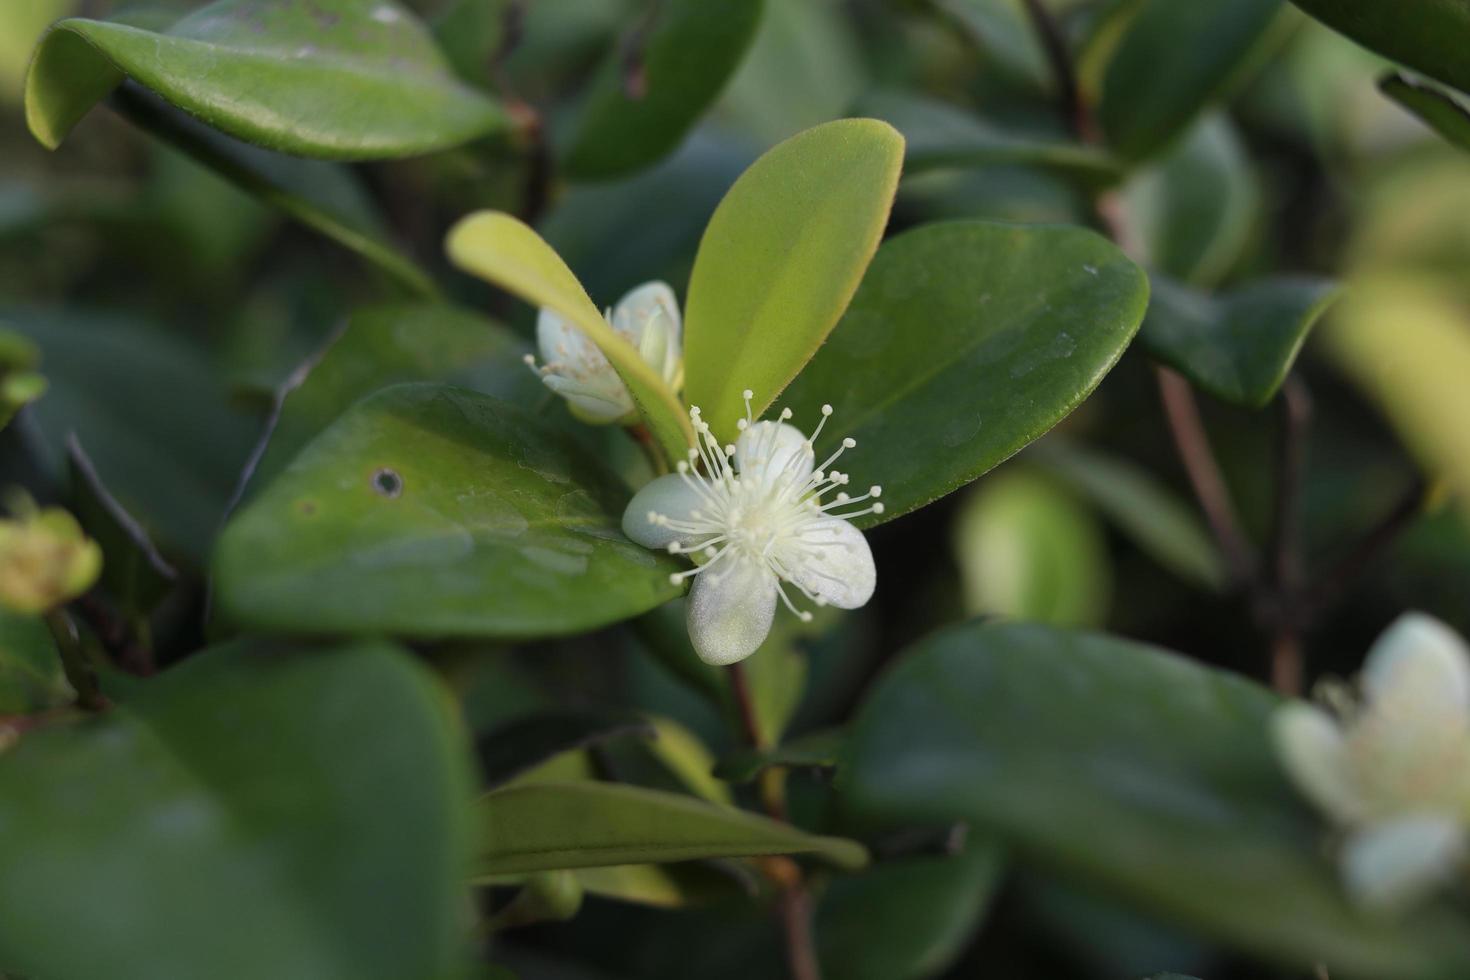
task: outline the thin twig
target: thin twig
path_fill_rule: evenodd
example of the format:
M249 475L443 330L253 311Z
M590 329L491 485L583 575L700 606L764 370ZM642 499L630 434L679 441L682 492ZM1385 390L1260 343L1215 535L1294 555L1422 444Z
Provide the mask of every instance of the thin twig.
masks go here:
M651 0L646 14L625 38L621 49L621 64L624 96L632 101L641 101L647 94L647 76L645 62L645 54L649 38L656 24L662 8L662 0Z
M1376 563L1404 531L1416 521L1424 510L1429 488L1423 477L1416 477L1386 514L1351 549L1304 591L1298 605L1304 621L1311 622L1340 601L1364 572Z
M1308 433L1312 412L1312 400L1304 382L1294 374L1288 376L1282 387L1279 400L1281 419L1277 440L1277 484L1270 552L1269 576L1259 583L1256 614L1259 623L1272 634L1270 678L1276 690L1287 695L1300 694L1304 667L1297 606L1302 570L1299 527Z
M1022 0L1051 68L1057 85L1060 104L1065 117L1078 131L1080 136L1088 137L1090 111L1084 105L1065 36L1057 22L1042 0Z
M66 677L77 693L77 705L89 711L100 711L110 706L109 700L101 692L95 668L82 647L74 623L63 607L57 607L46 613L44 619L54 638Z

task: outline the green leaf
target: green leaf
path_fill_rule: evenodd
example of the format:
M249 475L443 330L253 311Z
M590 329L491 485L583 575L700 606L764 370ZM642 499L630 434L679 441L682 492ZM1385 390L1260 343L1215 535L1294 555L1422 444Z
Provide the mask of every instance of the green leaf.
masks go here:
M71 703L75 700L75 694L66 678L51 632L39 616L23 616L0 609L0 716L32 713Z
M72 511L88 535L101 546L104 557L100 583L133 616L149 614L173 587L178 573L159 552L146 531L116 500L105 487L80 442L73 433L67 442Z
M1152 648L1110 637L1035 626L970 624L939 632L903 655L858 713L843 762L845 798L856 811L883 823L969 821L973 830L1004 842L1018 859L1055 869L1110 897L1245 950L1299 967L1322 961L1334 977L1445 977L1463 974L1470 960L1462 919L1440 907L1401 923L1359 913L1348 903L1322 845L1327 829L1301 802L1274 759L1267 729L1278 697L1253 683Z
M384 273L404 290L423 296L434 296L437 288L427 274L394 244L377 210L351 172L338 165L287 156L247 144L199 122L138 87L125 84L115 95L113 103L132 123L196 159L248 193L353 252Z
M876 863L861 874L836 879L822 896L815 923L817 945L824 972L844 980L914 980L943 974L971 941L1002 882L1003 858L999 847L976 841L958 855L910 857Z
M85 723L33 731L8 753L0 770L0 854L0 955L8 969L63 980L105 976L123 980L192 977L238 980L307 975L320 980L446 976L458 958L463 863L466 851L467 767L440 690L429 674L392 646L367 644L327 651L275 650L236 644L199 655L141 686L136 696Z
M450 259L463 270L490 281L532 305L552 309L575 326L597 345L622 379L649 430L658 441L669 460L681 460L694 441L692 426L676 395L630 343L613 331L569 268L533 229L508 214L487 211L469 215L453 227L446 238L446 246Z
M859 519L866 526L907 513L973 480L1048 430L1081 403L1118 359L1136 331L1149 297L1144 273L1110 243L1090 231L1071 227L1019 226L967 220L927 225L885 241L840 326L790 389L783 402L793 408L797 426L813 425L824 402L835 406L817 450L854 436L859 446L844 458L843 472L852 472L854 488L881 484L886 512Z
M624 539L619 524L629 491L566 435L507 402L444 385L413 384L387 388L354 405L298 455L293 464L232 519L220 538L214 562L216 595L224 615L240 625L299 633L390 633L417 636L523 637L574 634L642 613L679 593L668 577L678 563Z
M1431 84L1415 80L1401 73L1391 73L1380 79L1379 88L1389 97L1419 118L1450 143L1464 150L1470 150L1470 106L1451 92Z
M1470 62L1464 57L1470 41L1470 8L1456 0L1405 0L1389 5L1372 0L1292 0L1296 5L1324 23L1370 49L1464 92L1470 92Z
M573 180L608 179L644 167L672 151L727 82L750 45L761 16L764 0L666 0L652 7L621 42L610 47L596 75L589 83L565 155L565 172Z
M1092 184L1107 184L1119 178L1119 164L1102 151L1069 140L1009 131L1001 128L960 107L913 94L891 91L872 94L860 103L861 114L890 122L903 136L906 146L904 169L910 175L930 170L1005 165L1018 165L1053 171Z
M760 773L770 768L806 768L832 770L836 768L840 749L845 733L839 729L830 729L809 734L767 750L743 749L720 759L713 772L719 778L738 783L752 782Z
M1138 340L1152 356L1181 372L1198 387L1223 400L1251 408L1261 408L1271 400L1287 376L1312 326L1339 294L1337 283L1301 277L1280 277L1256 282L1217 296L1201 294L1155 276L1153 284L1153 299Z
M1048 477L1029 470L1009 468L980 483L961 505L952 539L967 612L1071 626L1102 624L1106 618L1112 585L1106 542L1094 517L1071 493Z
M550 403L551 395L521 360L530 348L501 324L470 311L444 304L408 303L363 308L352 312L343 331L305 370L305 379L289 381L265 452L252 477L258 487L285 468L296 454L353 403L386 386L409 381L440 381L462 385L530 409Z
M1131 227L1135 258L1150 268L1195 285L1210 286L1220 283L1237 263L1250 238L1261 207L1261 194L1246 153L1232 124L1221 114L1210 114L1194 125L1177 146L1151 167L1138 173L1124 190L1125 220Z
M1038 89L1052 83L1052 76L1046 53L1021 0L934 0L935 6L946 14L980 46L987 62L994 64L1013 78L1030 84Z
M371 159L410 156L446 149L505 128L506 116L491 98L460 83L425 27L398 0L319 0L311 5L274 3L267 0L216 0L159 33L121 24L77 18L60 21L41 39L26 82L26 118L32 134L46 147L56 149L78 120L128 77L209 125L241 140L295 155L333 159Z
M757 413L772 402L816 351L843 313L877 248L893 200L903 155L903 139L887 124L871 119L847 119L816 126L772 148L747 169L725 196L704 233L691 276L685 314L686 387L689 404L698 406L720 439L734 439L736 420L744 416L742 389L753 389Z
M1226 570L1217 548L1193 508L1143 470L1124 460L1078 446L1049 441L1038 445L1027 458L1082 493L1098 510L1160 564L1181 577L1215 592L1225 588Z
M841 868L856 869L867 862L866 850L855 841L813 835L761 816L675 794L619 784L592 782L563 782L512 786L485 794L475 806L480 841L474 865L476 877L532 871L780 854L811 854Z
M630 712L557 711L537 714L514 721L490 733L480 740L480 762L486 788L492 787L509 781L561 753L601 743L610 739L634 735L653 736L653 728L646 720Z
M669 865L638 864L583 868L571 872L578 883L587 893L614 900L659 908L680 908L703 904L719 899L749 899L737 876L705 863L689 862Z
M1282 0L1146 0L1146 6L1134 16L1118 45L1105 73L1099 115L1110 145L1126 160L1136 161L1164 150L1202 110L1226 96L1266 59L1276 42L1285 37Z

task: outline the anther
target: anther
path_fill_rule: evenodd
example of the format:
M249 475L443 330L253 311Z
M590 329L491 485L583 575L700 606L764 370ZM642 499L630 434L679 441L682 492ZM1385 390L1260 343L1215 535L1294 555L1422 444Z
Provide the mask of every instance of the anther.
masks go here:
M824 404L821 408L821 414L825 417L833 415L833 407L829 404Z

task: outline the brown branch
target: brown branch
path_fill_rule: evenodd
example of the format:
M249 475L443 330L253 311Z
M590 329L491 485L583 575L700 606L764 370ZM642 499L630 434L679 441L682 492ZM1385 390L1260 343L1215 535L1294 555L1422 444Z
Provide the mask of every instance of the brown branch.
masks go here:
M1274 689L1284 694L1295 695L1301 692L1304 662L1299 629L1299 611L1295 608L1302 574L1300 546L1300 508L1309 428L1312 414L1312 401L1305 384L1295 375L1289 375L1282 387L1279 402L1281 419L1277 437L1277 479L1268 576L1258 586L1256 617L1262 628L1271 633L1271 677Z
M1345 554L1325 573L1304 591L1298 604L1299 614L1304 622L1314 621L1343 598L1357 580L1385 554L1403 532L1415 522L1424 510L1429 487L1423 477L1416 477L1386 514Z
M1067 41L1059 25L1042 0L1022 0L1050 66L1056 82L1061 109L1065 119L1086 140L1090 141L1093 129L1090 110L1082 99L1076 73L1073 66Z

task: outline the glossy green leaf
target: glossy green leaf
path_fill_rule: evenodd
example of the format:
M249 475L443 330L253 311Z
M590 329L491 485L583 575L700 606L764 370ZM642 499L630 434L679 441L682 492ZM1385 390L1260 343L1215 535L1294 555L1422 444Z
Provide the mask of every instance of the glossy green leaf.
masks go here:
M1164 567L1183 578L1212 590L1222 590L1227 580L1224 564L1216 545L1193 508L1143 469L1125 461L1087 448L1048 440L1027 457L1086 497L1110 521Z
M75 693L67 680L50 630L39 616L23 616L0 609L0 716L30 713L71 703L75 698Z
M283 469L302 448L357 400L392 384L415 381L439 381L461 385L495 396L531 411L547 406L553 397L521 360L530 347L497 322L456 306L430 303L405 303L363 308L352 312L343 331L301 371L305 375L288 381L268 446L253 475L257 487Z
M299 633L390 633L423 636L519 637L572 634L642 613L679 593L668 577L678 563L624 539L619 524L629 493L604 467L558 430L506 402L446 385L414 384L391 387L358 402L304 449L286 470L233 518L220 538L214 562L216 595L221 612L240 625Z
M1000 849L985 842L971 842L961 854L909 857L876 863L861 874L836 879L821 898L815 922L816 941L824 973L838 980L915 980L942 975L971 941L1002 882L1004 866Z
M757 413L772 402L808 361L841 317L879 243L895 193L903 152L903 139L887 124L871 119L848 119L824 124L804 132L766 152L736 181L712 217L701 242L690 281L685 316L686 387L689 404L699 406L719 438L734 438L736 420L744 415L741 391L753 389Z
M1202 110L1225 96L1267 58L1275 43L1284 37L1283 1L1277 0L1146 0L1146 6L1134 16L1109 62L1104 77L1099 116L1110 145L1124 158L1135 161L1164 150Z
M1402 0L1390 5L1371 0L1292 0L1296 5L1324 23L1381 55L1404 64L1430 77L1470 94L1470 64L1464 55L1470 43L1470 8L1458 0Z
M970 221L931 224L896 236L883 245L841 324L786 394L797 426L814 426L824 402L835 406L817 451L853 436L859 445L842 459L855 488L881 484L886 513L859 519L868 525L907 513L971 481L1039 437L1085 399L1122 354L1139 324L1149 295L1145 274L1114 246L1093 232L1071 227L1028 227Z
M104 558L99 583L133 616L149 614L172 588L177 579L177 572L160 553L146 531L108 491L78 439L73 435L67 441L68 466L71 484L71 510L88 535L102 547Z
M1129 226L1135 258L1149 268L1194 285L1212 286L1221 282L1241 258L1261 210L1261 194L1244 147L1230 122L1224 115L1214 114L1202 118L1171 151L1131 180L1124 191L1124 219Z
M115 23L78 18L61 21L44 36L28 73L25 110L31 131L42 144L53 149L97 102L128 77L217 129L250 143L297 155L334 159L402 157L442 150L505 128L506 116L491 98L460 83L425 27L398 0L319 0L312 4L279 4L263 0L219 0L186 16L161 33Z
M929 170L1004 165L1025 166L1048 170L1093 184L1104 184L1119 178L1120 166L1103 151L1068 140L1014 132L995 125L962 108L921 96L898 92L884 92L869 96L860 103L861 114L885 120L901 132L906 144L904 164L905 173L910 175Z
M1162 651L1110 637L1035 626L969 624L937 633L910 650L878 685L858 714L843 762L845 797L860 814L887 823L969 821L972 831L992 835L1022 860L1056 869L1111 897L1226 943L1295 966L1324 962L1333 977L1454 977L1470 966L1470 943L1459 917L1437 907L1401 923L1356 912L1342 892L1335 868L1321 847L1328 829L1302 803L1272 755L1268 721L1279 700L1260 686Z
M1400 73L1393 73L1383 77L1379 84L1384 94L1418 117L1446 140L1464 150L1470 150L1470 108L1465 101L1451 92L1428 83L1412 79Z
M1226 401L1256 409L1268 403L1287 376L1312 326L1340 293L1335 282L1301 277L1280 277L1254 283L1211 297L1154 277L1153 298L1138 340L1152 356L1184 374L1194 385Z
M637 21L620 43L610 46L599 70L588 85L565 155L565 171L573 180L602 179L617 176L653 163L674 149L727 82L749 46L761 17L764 0L665 0Z
M858 868L867 862L866 851L855 841L811 835L765 817L675 794L620 784L592 782L562 782L507 787L482 796L475 807L479 839L474 874L483 876L539 870L685 861L694 859L782 854L810 854L842 868Z
M621 377L642 417L670 460L683 459L687 449L694 444L692 426L678 398L631 344L614 332L570 269L533 229L511 216L496 212L479 212L462 219L447 235L446 246L450 259L463 270L490 281L532 305L553 309L576 327L597 345Z
M844 733L838 729L829 729L806 735L767 750L744 749L721 758L714 771L716 776L732 782L750 782L767 769L776 767L832 770L836 768Z
M0 958L10 970L61 980L199 977L233 980L309 975L320 980L446 976L457 959L466 839L467 768L440 690L429 674L396 648L374 643L328 651L272 650L238 644L204 653L146 683L133 698L84 723L31 731L7 754L0 772L0 846ZM140 882L146 882L147 901L138 901Z
M338 165L287 156L247 144L199 122L137 86L125 85L117 93L113 102L130 121L199 161L257 198L362 257L404 289L420 296L433 296L437 289L428 275L393 243L378 211L350 171Z
M1069 626L1098 625L1105 621L1112 585L1106 543L1094 515L1071 494L1049 477L1028 470L1009 468L979 483L961 506L953 533L953 547L967 612Z
M629 712L567 710L541 713L514 721L487 734L480 741L480 761L486 787L492 787L508 781L561 753L601 743L610 739L632 735L653 736L653 728L646 720Z

